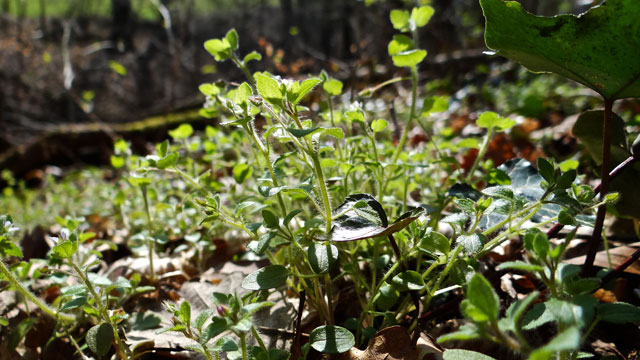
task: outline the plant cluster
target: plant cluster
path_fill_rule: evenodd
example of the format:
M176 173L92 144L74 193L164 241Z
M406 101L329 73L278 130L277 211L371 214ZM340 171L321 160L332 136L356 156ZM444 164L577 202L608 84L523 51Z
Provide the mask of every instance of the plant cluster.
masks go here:
M285 79L266 72L250 72L250 63L261 59L256 51L241 57L237 32L231 29L224 37L207 41L203 46L218 61L232 61L247 78L240 84L220 82L202 84L200 91L207 97L201 115L220 120L221 129L209 125L203 134L195 134L190 125L182 125L169 133L173 141L156 144L154 155L135 156L125 141L117 141L111 163L122 174L111 191L113 212L119 215L127 234L127 246L148 259L149 273L111 281L90 271L101 263L99 247L120 245L98 240L81 218L56 218L61 229L45 265L37 265L38 276L55 275L62 292L51 306L36 298L24 284L26 261L9 268L0 261L0 270L8 285L58 322L59 336L68 336L83 357L87 347L97 357L137 358L145 349L131 349L124 336L130 323L153 327L156 321L128 314L121 309L127 300L153 290L162 279L153 263L164 252L190 250L201 272L205 254L214 248L208 238L227 234L246 239L246 252L271 263L243 278L244 295L212 293L213 308L194 315L189 301L165 304L173 323L161 330L179 333L193 342L191 349L212 360L224 353L231 359L299 359L317 352L325 354L354 354L386 329L400 324L414 347L420 344L432 310L447 304L458 305L467 322L456 331L440 336L438 342L445 346L452 340L488 339L510 349L520 359L565 359L590 356L580 351L585 340L600 322L640 323L640 309L628 303L601 303L590 294L608 283L610 275L581 272L580 267L563 263L568 246L579 226L594 227L595 242L601 234L604 209L627 195L625 187L608 194L607 181L623 171L610 169L610 143L633 164L625 134L610 140L607 124L612 123L611 106L615 98L634 96L636 77L622 83L627 86L616 90L596 84L605 98L605 112L585 113L576 126L578 134L596 116L605 127L603 140L581 137L586 146L605 151L595 162L602 163L602 185L595 189L584 183L576 162L539 158L535 167L524 159L512 159L497 167L485 156L493 138L515 126L515 121L490 111L478 115L475 125L484 134L454 143L433 126L439 113L449 110L446 97L419 95L418 66L428 54L419 48L418 29L426 25L434 12L429 5L406 10L393 10L389 17L397 33L387 47L394 64L408 74L349 96L340 81L326 73L300 80ZM575 20L567 19L559 26L521 12L517 3L498 0L481 0L487 20L487 44L535 70L555 71L589 85L588 74L545 66L542 47L529 54L510 41L514 27L539 22L554 32ZM295 339L289 349L268 349L252 319L255 314L274 305L272 293L285 289L299 300ZM493 287L486 255L509 242L522 243L524 256L500 263L496 270L526 274L541 285L521 299L501 298ZM395 137L374 96L385 87L400 81L410 81L410 96L399 115L405 120L401 134ZM16 229L10 216L0 219L0 249L3 260L23 255L10 238ZM488 359L486 355L470 351L435 348L443 359ZM301 319L305 307L316 316L303 346ZM472 147L478 153L469 169L461 168L456 156ZM417 122L429 140L409 148L409 135ZM613 6L593 9L596 17L618 5L638 8L628 0L609 1ZM76 325L92 324L80 342L71 335ZM312 93L322 97L319 105L305 107L305 100ZM562 241L551 242L563 225L571 228ZM543 327L552 329L541 341L536 334ZM496 16L511 19L516 23L495 24ZM176 237L186 240L179 248L170 249ZM341 311L347 301L356 312ZM622 204L617 212L631 212Z

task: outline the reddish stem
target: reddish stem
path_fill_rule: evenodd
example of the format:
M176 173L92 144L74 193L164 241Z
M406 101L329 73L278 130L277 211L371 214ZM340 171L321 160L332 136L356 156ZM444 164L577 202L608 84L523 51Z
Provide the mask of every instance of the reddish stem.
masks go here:
M623 262L616 267L610 272L602 279L601 284L604 285L610 281L618 277L632 264L640 258L640 249L637 249L632 255Z
M601 172L600 195L600 201L604 201L608 189L609 181L611 130L611 117L614 100L609 99L605 99L604 108L603 135L602 164ZM592 237L589 242L589 246L582 272L582 276L592 276L594 271L593 264L594 260L602 239L602 233L606 211L606 204L602 204L597 211L596 219L592 235Z

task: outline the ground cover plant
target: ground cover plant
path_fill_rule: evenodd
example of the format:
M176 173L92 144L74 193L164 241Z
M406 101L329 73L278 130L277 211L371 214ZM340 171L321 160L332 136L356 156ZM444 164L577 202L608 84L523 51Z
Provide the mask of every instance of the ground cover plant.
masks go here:
M84 197L76 190L54 187L48 194L60 211L45 260L25 255L14 239L19 226L9 214L0 218L0 272L7 288L27 307L52 319L47 347L69 345L79 358L149 358L160 354L152 339L134 344L134 329L183 337L187 348L208 359L287 359L337 357L349 359L522 359L570 359L594 357L589 341L602 324L610 323L637 334L640 314L637 297L625 302L594 297L593 292L604 292L637 256L637 252L613 271L593 272L593 259L601 239L607 207L618 217L635 217L633 184L637 145L630 145L622 118L611 114L614 100L636 96L635 54L638 37L633 15L640 13L640 7L630 0L611 0L579 17L540 18L523 12L517 2L483 0L487 46L535 71L552 71L583 83L604 97L605 111L591 110L579 116L573 130L597 165L602 165L598 187L577 160L537 157L535 163L516 157L497 165L489 154L497 138L514 137L518 121L491 111L479 112L471 125L476 135L462 137L439 125L451 106L448 97L429 93L420 86L419 65L428 54L420 46L419 31L436 13L427 5L391 11L390 20L397 31L387 48L400 76L357 92L343 88L343 83L326 72L298 80L250 70L261 57L258 52L239 53L240 35L233 29L203 45L217 62L230 61L246 76L243 83L212 82L199 86L206 100L200 115L218 121L199 133L186 123L168 132L171 139L154 145L151 155L135 155L125 140L115 142L111 164L117 174L95 188L87 214L56 200L63 196ZM206 307L177 294L179 287L207 271L213 255L227 251L230 259L254 262L261 266L243 276L240 287L207 293ZM6 352L10 355L38 323L35 316L5 312L0 319L4 327L12 325ZM387 89L401 82L409 84L404 105L392 119L377 98ZM591 228L588 254L583 267L563 261L582 228ZM257 319L280 304L293 311L286 330L263 327ZM106 257L124 253L143 262L142 269L121 272L107 271L115 262ZM16 186L6 189L4 204L13 208L34 201L29 190ZM504 275L531 284L523 290L505 290ZM29 288L38 279L48 283L46 302ZM185 257L189 266L162 268L168 258ZM592 53L616 36L615 50ZM275 346L267 329L287 340ZM460 320L445 330L441 325L453 317ZM592 56L566 50L583 48ZM477 347L479 340L497 345ZM3 174L10 185L17 180ZM419 129L422 141L411 134ZM610 26L603 19L620 21Z

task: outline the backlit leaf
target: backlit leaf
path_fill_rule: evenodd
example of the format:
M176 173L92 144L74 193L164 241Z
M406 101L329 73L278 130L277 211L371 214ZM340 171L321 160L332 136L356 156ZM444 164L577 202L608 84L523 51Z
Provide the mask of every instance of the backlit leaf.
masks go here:
M489 48L496 50L498 54L516 60L532 71L537 72L553 72L575 80L598 92L605 98L614 99L640 96L640 64L637 60L640 56L640 24L636 15L640 13L640 2L633 0L609 0L579 16L569 15L559 15L551 18L536 16L526 12L518 2L497 0L480 0L486 21L485 42Z
M355 337L350 331L340 326L326 325L315 328L309 335L309 342L312 348L321 353L334 354L343 353L349 351L355 344Z

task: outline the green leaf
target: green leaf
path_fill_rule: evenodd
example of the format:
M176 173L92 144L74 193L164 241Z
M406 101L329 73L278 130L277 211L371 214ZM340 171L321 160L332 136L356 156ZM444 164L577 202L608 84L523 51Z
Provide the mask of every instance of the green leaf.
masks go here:
M252 173L252 168L247 164L243 162L241 162L236 164L233 168L233 175L234 179L238 184L242 184L247 178L251 177Z
M555 169L553 164L547 160L541 157L540 156L537 160L537 165L538 171L543 178L549 183L555 182L554 181L554 179Z
M478 352L468 350L456 349L448 349L442 354L443 360L496 360L491 357Z
M248 304L243 306L240 310L240 312L243 318L248 318L257 312L263 309L273 306L274 304L273 302L263 301L261 302L257 302Z
M342 93L343 83L340 81L336 79L331 78L323 83L323 89L331 96L337 96L341 94Z
M498 296L494 291L490 283L479 273L475 273L468 284L467 291L467 298L469 302L485 314L489 320L497 320L499 308Z
M538 233L533 239L533 251L539 259L544 259L548 255L550 248L549 241L546 235Z
M191 318L191 307L190 303L186 300L184 300L181 304L177 315L178 315L179 319L187 326L190 326Z
M255 51L253 51L243 57L243 64L247 65L246 64L251 61L260 61L262 58L261 54Z
M475 254L479 252L482 248L483 244L488 239L482 234L477 233L470 235L462 235L458 236L457 241L464 249L467 253L471 254Z
M206 343L212 338L218 335L227 330L228 326L227 321L220 317L213 317L211 323L203 330L201 338L202 343Z
M397 34L393 36L393 38L388 45L388 54L391 56L398 54L405 51L411 50L414 46L413 42L408 36L401 34Z
M298 91L297 92L296 97L292 102L294 105L298 103L311 91L312 91L315 86L321 82L321 79L317 78L312 78L305 80L300 83L300 87Z
M428 228L425 233L420 240L418 247L420 250L433 253L438 252L445 254L449 253L450 247L450 243L448 238L442 234L433 230L432 228Z
M238 34L236 30L232 28L232 29L229 30L225 36L225 38L228 42L232 51L234 51L238 49L239 43L239 39Z
M562 209L558 214L558 222L563 225L575 226L576 224L575 217L568 212L569 211Z
M355 345L355 336L348 330L340 326L326 325L315 328L309 335L309 342L312 348L321 353L336 354L347 352Z
M449 96L431 96L424 100L422 109L421 114L423 116L428 116L433 113L437 113L445 111L449 109Z
M0 258L4 259L10 256L14 256L19 258L23 258L23 254L20 248L8 238L0 235Z
M109 67L120 76L126 76L127 74L127 69L120 63L114 60L110 60L109 63Z
M5 327L9 325L8 319L7 319L4 317L0 317L0 326L5 326Z
M269 210L265 209L262 210L262 215L264 224L267 228L274 229L278 228L279 226L279 219L274 213Z
M556 352L570 350L575 350L579 348L581 335L580 330L577 326L573 326L563 331L557 335L547 344L540 349L543 351Z
M179 153L177 152L173 152L165 157L157 161L157 162L156 166L160 169L165 169L169 167L174 166L177 162L179 158Z
M465 341L477 339L481 336L476 328L474 324L470 324L466 325L462 325L457 331L440 336L437 340L440 343L450 341Z
M139 176L136 173L128 178L128 182L133 186L140 187L144 187L150 184L151 180L145 177Z
M508 269L529 272L541 272L545 270L542 266L536 265L522 261L511 261L509 262L505 262L499 265L496 269L503 270Z
M466 213L470 215L476 214L475 213L475 202L469 199L464 198L460 198L454 200L455 205Z
M276 104L283 100L284 96L280 88L280 83L271 76L264 74L260 73L256 73L254 77L255 77L257 89L259 94L266 100L271 103Z
M482 192L482 193L488 196L500 198L507 200L511 200L514 199L514 194L512 189L508 186L492 186L485 188Z
M390 309L394 306L397 301L399 297L399 293L394 287L386 283L381 286L378 294L375 300L375 304L377 309L381 311L386 311Z
M314 128L310 128L302 129L290 127L286 129L289 132L294 136L297 138L301 138L310 134L316 133L317 132L321 130L323 128L318 127Z
M224 38L222 39L212 39L205 42L204 45L205 49L214 57L216 61L222 61L228 59L231 55L232 49L228 39Z
M386 120L382 119L378 119L371 122L371 130L372 128L373 132L380 132L384 130L388 125L388 123Z
M500 131L504 131L512 127L517 123L515 121L508 118L502 117L494 112L483 112L479 117L475 123L480 127L485 128L495 128Z
M63 311L67 311L75 309L82 306L86 304L87 300L86 296L79 296L74 298L70 301L65 303L61 306L60 310Z
M144 330L157 328L160 326L162 319L161 317L155 314L150 311L146 312L148 313L137 312L134 318L133 317L134 321L131 327L132 330Z
M62 242L52 248L53 253L62 258L66 259L70 259L76 252L78 248L77 242L67 240Z
M186 138L190 137L193 133L193 129L191 125L189 124L181 124L181 125L176 128L177 129L171 130L169 131L169 135L176 141L188 139Z
M260 236L258 242L253 241L247 245L249 249L260 255L264 253L268 249L271 242L277 235L277 231L270 231Z
M216 84L210 83L204 83L206 84L202 84L199 86L199 90L203 95L208 96L215 96L221 93L221 89Z
M604 111L598 110L596 111L587 111L581 114L576 121L572 129L573 133L585 147L587 151L598 165L602 164L602 154L603 144L602 135L604 119ZM626 133L624 120L613 112L610 119L611 135L610 139L611 143L611 158L614 163L620 163L629 156L629 152L626 141L627 136Z
M334 214L342 214L336 218L328 239L332 241L351 241L371 238L395 233L403 229L420 216L423 211L422 208L407 212L402 215L393 223L389 225L386 214L380 203L372 196L368 194L352 194L347 197L344 203L334 210Z
M344 113L349 121L354 122L363 122L365 121L364 112L359 108L355 108L357 109L350 110Z
M637 15L640 11L640 2L633 0L609 0L579 16L569 15L561 15L550 18L536 16L526 12L519 3L514 1L504 2L500 0L480 0L486 21L485 42L490 49L497 50L498 54L516 60L533 72L554 72L579 82L601 94L604 98L613 99L632 97L640 97L640 64L637 60L640 56L640 24L637 20Z
M312 243L308 248L308 255L309 263L313 271L318 274L324 274L329 272L333 266L337 263L338 257L338 248L334 245L328 244L324 244Z
M423 289L425 285L424 281L420 273L411 270L407 270L400 273L396 275L392 278L391 282L394 287L400 291L418 291Z
M413 8L411 14L411 19L414 23L416 27L422 27L426 25L429 21L433 15L435 11L431 6L420 6L422 7Z
M242 285L243 288L249 290L260 290L276 288L285 284L289 274L288 270L284 266L278 265L271 265L260 269L250 274L243 280Z
M524 314L526 310L534 301L538 299L540 294L538 291L534 291L525 298L524 299L515 301L506 311L506 317L512 320L514 327L520 327L520 320Z
M102 323L89 329L86 336L86 341L88 346L95 355L101 357L107 354L111 347L114 337L113 329L111 325L107 323Z
M244 107L248 104L250 96L252 96L253 92L250 86L247 82L243 82L232 94L231 90L228 95L235 103Z
M209 348L211 352L218 352L222 351L227 353L230 352L237 351L239 348L237 343L233 339L227 338L221 338L216 342L215 346Z
M479 141L475 138L466 138L461 140L455 145L459 148L472 148L479 149Z
M329 128L322 128L322 133L329 136L333 137L339 140L344 139L344 132L342 128L336 127L333 127Z
M614 303L602 303L597 306L597 312L599 317L602 321L619 324L628 323L640 323L640 308L631 304L620 302Z
M392 56L392 60L395 66L400 67L414 67L418 64L423 61L427 54L427 51L420 49L415 49L413 50L403 51Z
M390 12L390 19L392 24L395 29L400 30L401 30L408 26L410 15L408 11L399 9L395 9Z
M111 155L110 160L112 166L117 169L118 168L122 168L125 164L125 159L122 157L114 155Z

